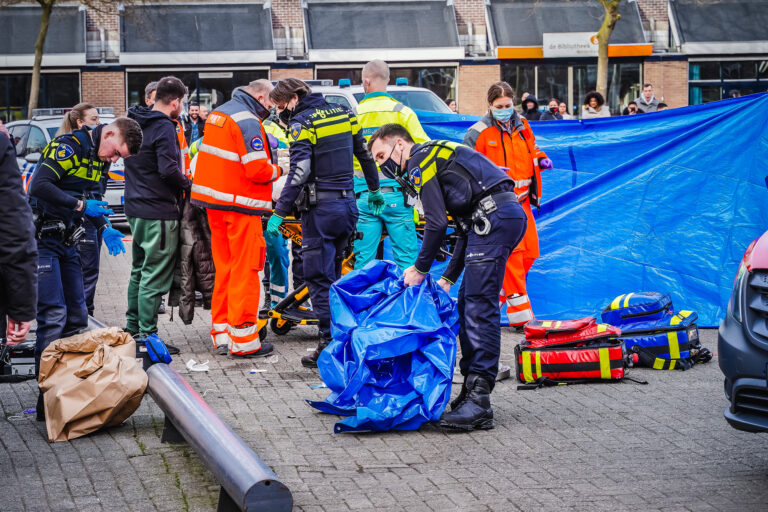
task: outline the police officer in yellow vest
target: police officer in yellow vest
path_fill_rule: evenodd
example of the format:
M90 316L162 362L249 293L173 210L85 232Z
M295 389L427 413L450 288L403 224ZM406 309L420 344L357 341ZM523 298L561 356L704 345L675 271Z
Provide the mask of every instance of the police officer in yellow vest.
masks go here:
M364 236L355 242L355 268L361 268L375 258L383 227L390 237L395 262L404 270L415 263L418 253L418 245L413 216L413 206L416 198L408 198L394 179L388 179L380 174L380 185L386 201L384 211L376 216L368 207L368 198L367 187L359 163L355 159L355 190L359 214L357 229ZM399 102L386 92L390 77L388 64L381 60L372 60L365 65L362 72L362 81L366 95L359 103L357 109L357 119L366 140L384 124L397 124L405 128L417 144L425 142L429 139L419 122L415 113L408 107Z

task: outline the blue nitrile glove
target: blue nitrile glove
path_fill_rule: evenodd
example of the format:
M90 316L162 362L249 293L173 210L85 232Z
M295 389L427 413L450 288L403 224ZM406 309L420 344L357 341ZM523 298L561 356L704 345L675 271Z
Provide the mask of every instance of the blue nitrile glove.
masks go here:
M107 227L102 234L103 239L108 249L110 255L116 256L121 253L125 253L125 247L122 241L123 235L121 232L111 227Z
M85 206L84 213L86 216L95 217L99 217L105 215L112 215L113 213L112 209L104 208L109 204L105 201L103 201L92 199L88 199Z
M368 206L374 216L379 216L383 212L385 205L385 199L380 189L372 192L369 191L368 198Z
M273 214L270 218L267 225L267 231L270 235L275 236L279 235L279 228L282 223L284 219L277 214Z
M539 165L541 170L552 170L553 168L553 164L552 160L547 157L540 160L539 161Z

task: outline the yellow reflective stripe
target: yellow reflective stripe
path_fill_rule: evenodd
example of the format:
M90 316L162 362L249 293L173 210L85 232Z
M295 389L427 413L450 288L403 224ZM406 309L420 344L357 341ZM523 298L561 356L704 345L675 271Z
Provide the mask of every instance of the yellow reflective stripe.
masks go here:
M680 351L677 332L667 332L669 348L670 358L673 359L680 359Z
M329 125L315 127L315 132L318 139L335 135L351 133L351 127L350 122L346 121Z
M536 377L538 378L542 376L541 365L541 352L537 351L536 353L535 351L535 357Z
M605 332L607 329L607 324L598 324L597 328L597 332L600 333Z
M291 133L290 142L296 142L300 141L307 140L312 144L316 144L316 137L312 130L303 126L301 131L297 137L294 137Z
M542 326L545 327L550 327L552 324L552 322L550 321L542 321Z
M626 295L622 294L614 299L611 304L610 307L611 310L619 309L622 298Z
M601 379L611 379L610 365L610 361L609 348L599 348L599 358L601 375Z
M56 175L60 180L61 178L61 176L58 171L51 166L48 162L44 162L41 166L45 166L52 170Z
M454 151L450 149L446 148L441 148L438 152L436 156L436 158L442 159L446 159L446 160L451 157Z
M317 127L330 124L333 124L344 121L351 121L352 119L346 114L343 114L312 121L313 126L317 128Z
M665 362L663 359L656 358L654 361L653 366L654 369L658 370L662 370Z
M556 321L554 325L554 328L557 329L561 326L562 322L560 321Z
M692 314L692 312L690 311L685 310L677 313L671 320L670 325L676 325L680 324L683 320Z
M425 183L436 176L437 172L437 165L434 161L430 166L425 169L422 168L422 180L420 185L416 186L417 190L421 190Z
M634 293L631 293L627 294L625 299L624 302L624 306L625 308L629 306L629 301L631 297Z
M523 373L523 377L525 382L531 382L534 380L532 376L531 369L531 360L533 356L533 352L522 352Z

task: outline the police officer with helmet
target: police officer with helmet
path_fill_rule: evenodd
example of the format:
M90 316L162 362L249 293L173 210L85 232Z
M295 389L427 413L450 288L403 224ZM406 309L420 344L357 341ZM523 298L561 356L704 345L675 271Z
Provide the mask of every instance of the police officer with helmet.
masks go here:
M281 118L289 128L290 145L290 169L286 183L267 227L269 234L276 235L284 218L296 208L301 214L303 271L320 329L321 340L313 353L302 358L302 366L316 368L319 355L331 340L329 294L330 285L340 277L341 254L355 232L358 215L354 192L353 155L359 160L369 190L368 203L371 210L381 213L386 203L379 189L378 170L368 151L355 115L343 106L327 103L321 94L312 93L308 85L301 80L290 78L279 82L270 93L270 99L281 111Z
M415 144L409 133L401 125L387 124L374 133L368 143L374 158L384 173L396 174L408 181L421 198L426 220L423 243L415 264L404 271L405 286L418 285L423 281L440 249L448 224L447 211L456 222L459 235L452 259L438 283L447 292L463 270L465 274L459 291L458 304L461 323L459 337L462 354L460 369L465 379L460 395L451 403L452 410L444 414L439 423L441 427L463 431L493 428L493 413L490 403L490 396L498 370L500 351L500 314L498 302L507 259L526 231L526 215L518 203L512 180L485 156L461 144L439 140Z
M137 154L142 142L142 131L136 122L127 118L119 118L109 124L102 124L91 130L86 127L54 138L43 150L41 159L30 182L29 197L34 216L38 249L38 280L37 339L35 353L36 368L39 368L40 355L52 341L78 333L87 326L88 317L85 300L80 259L76 245L85 232L82 226L84 216L96 225L111 254L116 255L125 251L122 241L122 234L111 226L104 216L112 212L105 208L106 202L92 198L92 192L98 185L110 162ZM44 419L41 393L37 409L39 420Z

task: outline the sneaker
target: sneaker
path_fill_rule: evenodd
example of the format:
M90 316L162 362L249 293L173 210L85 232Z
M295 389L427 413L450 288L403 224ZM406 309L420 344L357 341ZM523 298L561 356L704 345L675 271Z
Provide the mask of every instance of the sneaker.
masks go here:
M160 339L166 347L170 355L176 355L180 353L180 349L174 346L167 343L158 336L157 333L153 333L153 335ZM135 337L136 345L145 345L144 338L146 336Z
M215 349L217 355L226 356L229 354L229 349L228 345L220 345Z
M164 295L161 299L161 303L158 308L158 313L161 314L165 314L166 312L166 306L165 297Z
M165 343L167 349L170 355L176 355L180 353L180 349L172 345Z
M272 353L274 349L273 345L269 343L262 343L261 347L258 351L251 353L242 355L238 354L230 354L230 357L240 359L252 358L256 358L266 356Z

